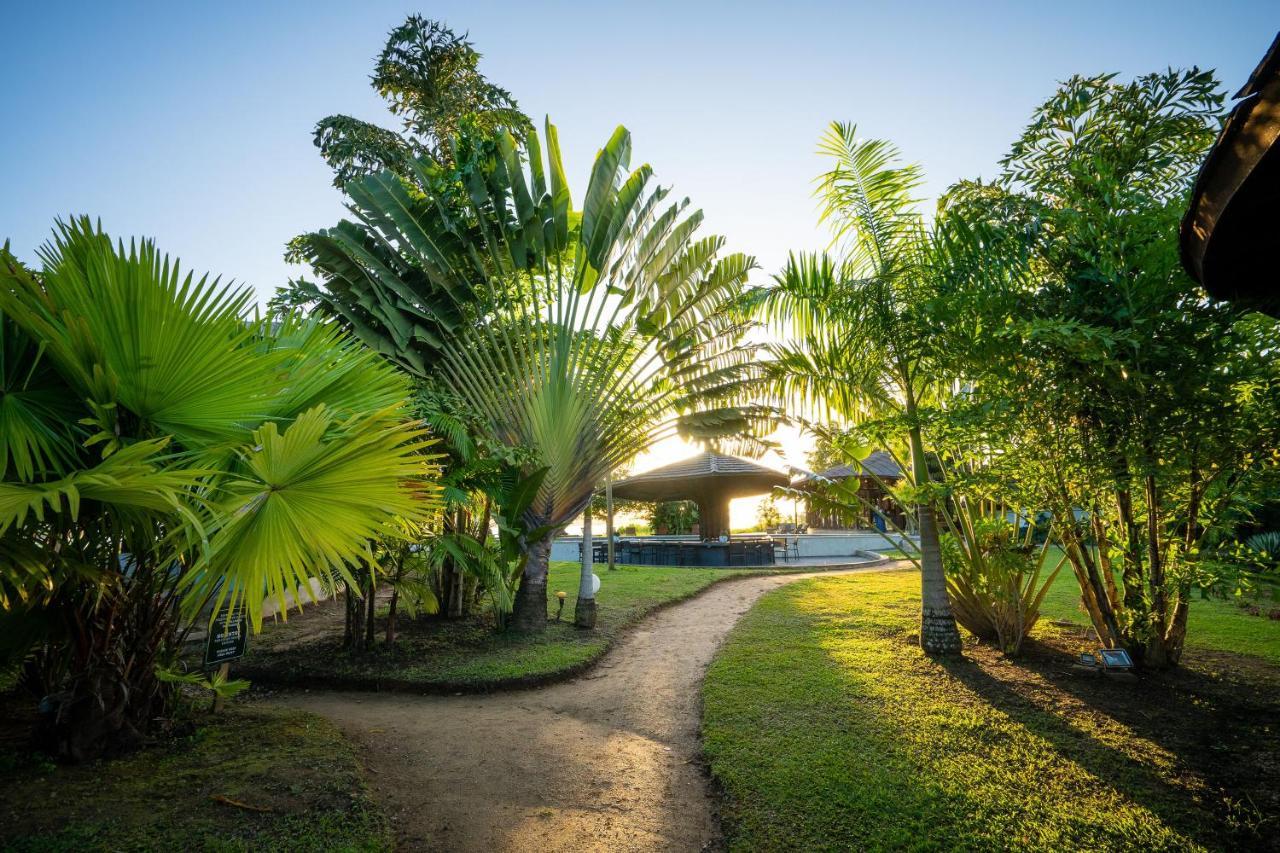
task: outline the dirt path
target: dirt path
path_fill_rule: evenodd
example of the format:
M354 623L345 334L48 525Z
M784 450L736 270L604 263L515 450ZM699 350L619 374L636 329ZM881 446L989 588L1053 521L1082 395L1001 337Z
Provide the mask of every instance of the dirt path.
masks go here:
M314 693L288 695L285 701L329 717L364 749L372 786L392 818L401 849L467 851L594 850L625 851L696 851L715 846L718 838L707 781L699 761L699 692L705 669L730 628L765 591L815 574L756 577L718 584L697 597L653 615L624 637L596 668L574 680L546 688L477 696L431 697L396 694ZM882 564L838 574L885 568Z

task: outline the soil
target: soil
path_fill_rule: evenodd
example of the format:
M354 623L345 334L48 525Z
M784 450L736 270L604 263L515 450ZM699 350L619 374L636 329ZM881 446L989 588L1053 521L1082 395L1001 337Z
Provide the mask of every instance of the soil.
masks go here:
M328 717L360 747L377 800L386 808L402 850L528 850L693 851L718 848L720 840L708 779L700 757L700 686L707 666L730 628L764 592L817 573L751 577L717 584L692 599L654 614L626 635L589 673L567 682L538 689L477 696L430 697L400 694L284 693L281 700ZM886 568L882 565L838 574Z

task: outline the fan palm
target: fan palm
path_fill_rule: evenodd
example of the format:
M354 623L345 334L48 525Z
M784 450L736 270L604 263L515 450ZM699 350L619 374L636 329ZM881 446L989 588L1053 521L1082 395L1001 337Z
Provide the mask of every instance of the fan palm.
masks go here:
M272 329L246 316L251 292L185 276L148 241L118 246L86 219L59 225L53 241L41 251L42 271L33 275L7 253L0 255L0 327L3 338L0 457L0 601L4 652L26 660L28 683L46 695L53 746L68 757L83 758L140 741L168 697L154 671L176 652L180 628L205 611L223 615L244 607L254 627L260 627L264 597L284 598L314 575L328 581L347 576L347 563L366 557L368 540L383 533L394 519L424 520L433 505L424 431L405 417L406 381L389 366L331 325L285 318Z
M922 609L921 646L930 653L957 653L960 639L950 607L939 546L938 526L921 420L922 410L940 389L944 375L934 355L923 308L940 276L947 275L952 256L947 236L927 228L911 195L923 179L917 165L900 165L898 151L886 141L858 139L854 125L833 122L818 149L834 161L834 167L819 178L820 218L833 229L832 252L792 256L772 287L759 289L753 296L758 313L780 337L771 347L771 384L781 399L826 411L847 422L894 418L905 433L921 546Z
M545 628L547 563L552 535L584 509L597 482L651 444L681 429L688 434L720 435L739 430L764 412L729 405L753 379L752 350L740 340L748 324L731 307L738 300L754 259L738 253L721 256L724 239L695 236L703 216L655 185L649 165L630 169L631 135L620 127L597 155L580 213L573 211L554 126L546 124L546 153L536 132L519 144L510 134L459 143L450 180L441 164L419 160L414 187L384 173L347 185L358 221L303 238L313 264L324 278L320 299L372 345L419 374L437 377L479 418L493 441L532 453L525 473L540 471L536 494L504 522L520 524L524 565L511 623L520 631ZM442 332L427 321L446 315L466 318ZM451 313L437 309L447 294Z

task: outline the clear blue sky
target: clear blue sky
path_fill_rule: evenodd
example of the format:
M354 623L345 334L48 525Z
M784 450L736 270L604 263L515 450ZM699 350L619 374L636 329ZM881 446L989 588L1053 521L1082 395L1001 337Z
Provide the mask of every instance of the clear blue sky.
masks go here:
M816 227L810 181L823 165L813 153L818 136L832 119L855 120L865 135L890 138L927 169L930 198L957 178L994 174L996 162L1055 81L1076 72L1117 71L1127 76L1172 65L1214 67L1231 91L1238 89L1280 25L1280 4L1256 2L1125 3L974 2L602 3L365 2L69 3L4 1L0 72L6 117L0 135L0 235L30 259L58 214L90 213L116 235L149 235L190 266L253 284L264 298L295 273L282 260L282 246L294 234L332 224L342 215L341 200L310 140L315 120L337 111L390 123L367 79L387 31L413 11L470 31L489 78L511 90L531 117L550 113L560 128L575 198L580 198L591 156L618 122L633 130L636 156L706 211L709 227L758 257L766 273L776 269L789 249L819 248L826 240Z

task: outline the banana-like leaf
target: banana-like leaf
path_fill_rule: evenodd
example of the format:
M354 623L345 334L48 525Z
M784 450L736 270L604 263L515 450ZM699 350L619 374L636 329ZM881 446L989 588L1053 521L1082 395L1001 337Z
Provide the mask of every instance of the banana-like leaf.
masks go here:
M348 185L352 211L360 220L304 238L323 285L322 301L372 346L413 371L441 382L481 419L493 441L534 451L529 471L546 468L532 500L518 502L530 530L556 529L579 512L598 482L614 470L700 412L714 411L721 435L760 423L763 409L732 410L748 397L758 370L755 349L742 343L748 326L736 308L754 259L739 253L721 257L722 238L695 238L703 216L655 185L650 166L631 167L632 142L628 131L619 127L596 156L580 212L573 211L555 127L547 122L545 149L536 132L519 142L509 135L458 142L454 178L442 182L443 165L420 160L414 187L386 172ZM403 318L449 301L463 322L439 331L438 342L408 336Z

